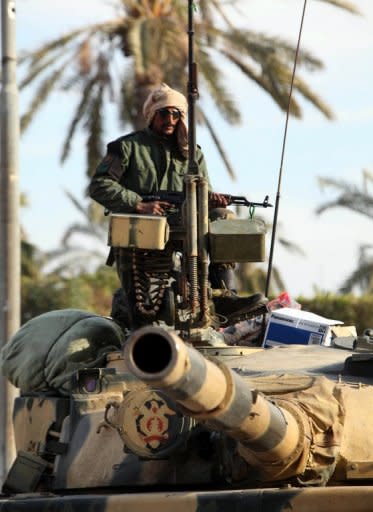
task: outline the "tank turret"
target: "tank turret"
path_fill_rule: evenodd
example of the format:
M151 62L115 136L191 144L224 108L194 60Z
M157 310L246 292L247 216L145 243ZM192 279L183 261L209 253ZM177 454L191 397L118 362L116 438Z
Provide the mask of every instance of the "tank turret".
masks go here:
M287 374L275 370L284 367L280 355L282 351L263 351L257 358L251 357L253 368L260 372L261 356L267 366L271 360L274 374L248 377L248 370L239 375L239 369L231 369L220 361L207 359L193 347L184 343L176 333L156 327L146 327L134 333L125 346L125 358L127 366L132 373L153 388L159 389L178 404L186 415L205 425L209 430L221 432L237 442L236 450L248 465L248 476L264 481L277 482L281 480L299 484L316 485L367 478L372 443L368 425L358 412L362 408L368 412L373 394L373 386L352 383L353 375L347 375L347 369L328 360L329 354L336 358L347 358L335 349L316 346L313 355L311 347L294 347L294 352L283 357L295 357L295 366L300 353L299 365L305 355L310 360L302 362L309 366L309 371ZM320 373L312 375L312 367L317 359L326 362ZM333 365L340 373L338 377L333 376ZM341 381L341 373L346 373L346 381Z
M252 465L260 467L267 478L275 479L297 475L304 470L304 453L309 449L308 422L298 404L283 400L274 401L266 398L237 373L218 360L213 361L204 357L201 353L191 346L184 343L176 333L156 327L145 327L135 332L126 344L124 356L129 371L152 388L160 389L180 406L185 414L204 424L208 429L224 433L239 442L239 454Z

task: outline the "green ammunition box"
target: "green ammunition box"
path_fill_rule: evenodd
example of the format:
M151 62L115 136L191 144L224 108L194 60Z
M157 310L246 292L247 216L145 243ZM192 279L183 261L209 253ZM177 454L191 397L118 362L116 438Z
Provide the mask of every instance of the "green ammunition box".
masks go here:
M264 221L260 219L219 219L210 223L209 235L210 253L212 262L260 262L265 260L265 239L266 229Z

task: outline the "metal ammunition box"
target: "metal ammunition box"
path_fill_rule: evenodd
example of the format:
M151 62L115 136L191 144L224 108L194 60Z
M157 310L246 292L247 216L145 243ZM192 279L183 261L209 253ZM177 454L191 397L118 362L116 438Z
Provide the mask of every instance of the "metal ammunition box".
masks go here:
M110 216L108 242L108 246L119 247L133 247L141 249L150 249L163 250L169 238L169 226L166 217L158 216L123 214L112 214Z
M225 220L219 219L210 223L209 236L210 250L211 260L215 262L259 262L265 260L265 238L266 230L264 221L260 219L239 219Z

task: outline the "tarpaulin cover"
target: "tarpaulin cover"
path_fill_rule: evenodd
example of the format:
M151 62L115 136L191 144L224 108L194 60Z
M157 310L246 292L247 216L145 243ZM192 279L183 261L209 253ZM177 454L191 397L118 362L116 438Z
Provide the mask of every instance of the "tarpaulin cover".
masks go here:
M110 319L91 313L74 309L67 309L48 312L32 319L23 325L3 348L1 354L2 373L9 379L11 383L25 392L49 391L55 390L63 394L68 394L71 384L71 377L79 368L99 367L105 364L106 356L109 352L120 350L124 336L122 331L117 324Z
M267 480L277 480L286 478L290 475L298 475L298 484L307 485L325 485L331 477L335 469L341 448L343 427L345 416L344 400L341 386L323 376L318 377L305 375L280 374L275 375L267 375L250 379L251 385L265 393L268 398L278 406L286 409L290 408L303 426L304 433L302 436L303 448L296 462L290 458L287 463L271 464L261 463L261 468ZM243 450L240 451L248 461L252 462Z

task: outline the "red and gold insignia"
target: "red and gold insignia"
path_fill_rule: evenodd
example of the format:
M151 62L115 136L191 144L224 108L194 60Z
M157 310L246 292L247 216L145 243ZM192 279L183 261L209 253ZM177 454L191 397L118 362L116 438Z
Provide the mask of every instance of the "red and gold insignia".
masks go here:
M167 406L166 402L154 393L152 397L143 404L139 410L139 413L136 419L137 430L140 436L146 444L149 449L158 449L161 443L168 440L169 418L170 415L175 415L176 413Z
M165 395L161 392L149 389L143 389L130 392L125 396L120 406L120 427L119 431L125 445L129 450L143 457L152 458L157 458L163 456L184 441L192 426L192 420L186 418L174 407L174 403Z

